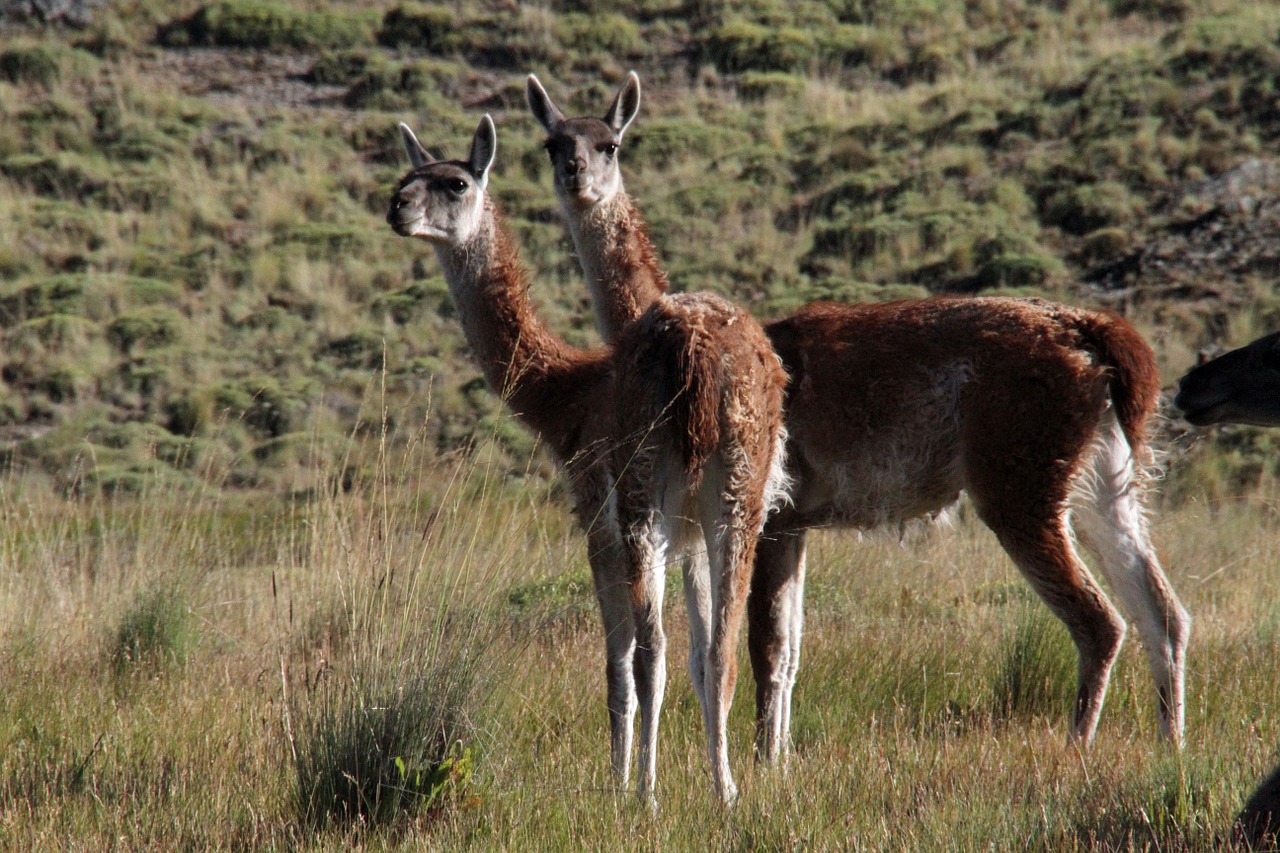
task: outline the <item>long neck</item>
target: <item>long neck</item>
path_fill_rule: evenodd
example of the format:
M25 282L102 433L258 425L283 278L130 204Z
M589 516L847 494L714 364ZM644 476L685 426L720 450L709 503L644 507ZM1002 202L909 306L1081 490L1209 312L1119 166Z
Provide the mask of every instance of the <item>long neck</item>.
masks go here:
M644 222L627 193L621 190L611 199L582 212L569 212L569 225L578 255L588 281L597 327L606 342L614 342L623 326L641 316L668 289L668 279L658 260Z
M514 413L551 446L563 462L578 450L574 445L589 412L591 395L596 392L608 368L608 350L579 350L554 334L541 323L528 297L529 281L514 243L491 203L486 202L484 222L477 237L464 245L436 247L467 341L491 389L502 396Z

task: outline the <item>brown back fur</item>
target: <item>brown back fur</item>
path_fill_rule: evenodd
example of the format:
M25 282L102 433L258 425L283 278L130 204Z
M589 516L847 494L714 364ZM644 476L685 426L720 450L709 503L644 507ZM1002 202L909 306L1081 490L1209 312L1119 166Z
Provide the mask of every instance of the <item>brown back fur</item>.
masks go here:
M961 489L984 486L1013 500L1047 486L1041 466L1057 459L1076 469L1095 433L1111 387L1138 380L1142 387L1121 396L1126 431L1141 437L1153 404L1148 371L1139 368L1150 351L1137 335L1122 335L1114 323L1097 323L1090 312L1031 300L941 297L858 306L816 302L791 317L768 324L766 330L790 375L786 415L795 460L804 481L815 487L798 492L796 511L813 523L841 523L869 527L934 513L953 501ZM1057 473L1064 494L1072 479L1069 471Z

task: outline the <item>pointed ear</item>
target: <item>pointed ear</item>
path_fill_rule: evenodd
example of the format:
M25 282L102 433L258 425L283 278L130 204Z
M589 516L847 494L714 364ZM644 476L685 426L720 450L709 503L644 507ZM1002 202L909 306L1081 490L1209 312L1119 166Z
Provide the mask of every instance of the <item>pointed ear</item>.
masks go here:
M403 145L412 165L416 169L435 161L418 140L411 129L404 123L399 123L399 129Z
M527 103L533 115L546 131L550 132L553 126L565 120L565 115L555 106L534 74L530 74L527 79L526 88Z
M471 149L469 160L469 165L472 173L482 190L487 186L488 173L496 154L496 129L490 115L486 114L482 118L476 130Z
M612 105L602 120L621 137L638 112L640 104L640 82L636 71L631 71Z

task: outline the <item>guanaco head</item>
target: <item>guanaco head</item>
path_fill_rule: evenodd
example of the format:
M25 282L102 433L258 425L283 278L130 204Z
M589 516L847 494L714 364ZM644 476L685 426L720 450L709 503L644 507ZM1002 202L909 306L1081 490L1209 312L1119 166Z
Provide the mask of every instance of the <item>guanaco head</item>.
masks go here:
M413 167L401 181L391 200L386 222L401 236L415 237L439 244L457 246L469 242L478 232L483 220L488 174L496 153L496 130L490 115L484 115L475 132L468 161L437 161L430 156L409 127L402 122L399 126L401 138Z
M1174 402L1190 423L1201 426L1219 423L1237 423L1261 426L1280 426L1280 331L1262 337L1245 346L1203 363L1191 370L1181 378Z
M552 162L555 188L563 204L576 208L587 208L610 200L623 189L617 154L622 144L623 134L638 112L640 101L640 85L638 75L632 70L603 119L586 117L568 118L551 100L534 74L527 78L526 94L530 110L548 134L545 146Z

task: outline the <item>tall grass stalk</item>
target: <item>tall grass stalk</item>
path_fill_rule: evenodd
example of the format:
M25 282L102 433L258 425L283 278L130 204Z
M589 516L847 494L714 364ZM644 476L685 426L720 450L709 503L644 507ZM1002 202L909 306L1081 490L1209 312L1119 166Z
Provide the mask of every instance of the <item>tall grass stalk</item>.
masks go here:
M729 729L741 800L726 812L709 795L701 712L682 665L687 639L678 595L670 595L670 679L663 714L657 815L610 780L600 627L594 618L529 620L512 593L594 612L585 588L583 542L536 476L512 476L494 447L439 459L422 440L408 457L362 468L361 452L379 458L378 429L311 479L333 485L291 500L194 493L159 482L150 493L63 497L49 484L9 478L0 484L0 849L334 849L354 842L375 849L604 849L625 841L639 848L1161 850L1212 850L1251 786L1276 763L1280 734L1276 587L1280 548L1273 493L1211 505L1193 501L1156 516L1154 535L1171 578L1196 619L1189 662L1186 746L1178 756L1158 741L1151 676L1133 635L1119 658L1096 741L1087 752L1066 745L1074 672L1058 676L1044 698L1010 714L1002 702L1015 660L1024 682L1048 684L1035 637L1060 632L987 531L962 511L954 527L902 543L815 531L811 545L804 654L794 706L795 751L786 774L751 765L752 709L747 662ZM132 667L123 679L111 667L111 649L138 590L180 588L195 631L182 666Z
M503 656L495 648L503 630L496 611L504 581L519 553L519 532L530 523L521 498L505 501L494 447L482 448L476 457L448 462L440 491L427 503L414 497L417 472L427 463L425 433L413 439L403 457L391 457L384 409L374 469L365 490L331 491L311 505L307 522L312 532L308 571L332 574L340 597L344 647L300 683L282 667L283 684L289 695L287 725L290 753L296 777L295 810L304 824L320 831L331 825L368 831L468 802L473 764L485 730L482 715L504 676Z

